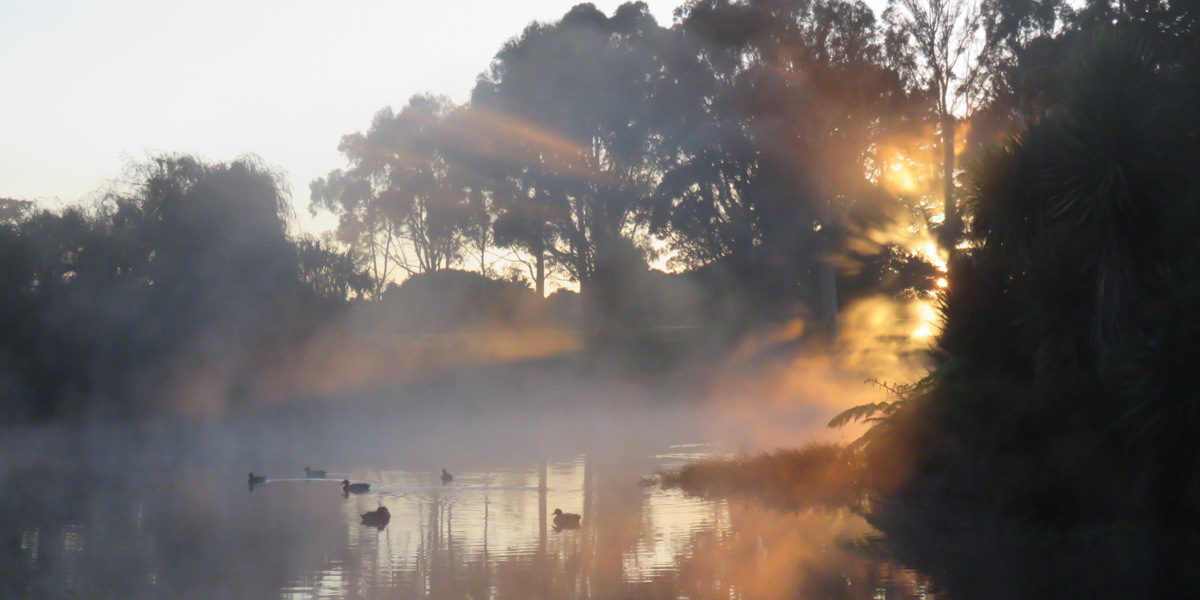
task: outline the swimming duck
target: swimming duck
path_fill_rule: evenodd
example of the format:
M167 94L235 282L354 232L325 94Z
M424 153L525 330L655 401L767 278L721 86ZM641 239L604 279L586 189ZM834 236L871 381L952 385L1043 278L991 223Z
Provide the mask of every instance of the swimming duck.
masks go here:
M361 514L361 523L365 525L378 527L382 529L390 520L390 514L388 510L385 506L381 506L376 510Z
M305 477L311 479L313 478L322 479L326 478L326 471L322 470L313 470L306 466L304 469Z
M369 491L370 484L366 483L350 483L349 480L344 480L342 484L343 492L347 494L353 493L360 494Z
M265 484L267 477L265 476L257 476L250 472L248 476L248 481L249 485Z
M580 527L581 519L581 515L570 513L564 513L557 507L553 513L553 522L555 527L559 529L576 529Z
M441 472L441 479L443 486L453 481L453 475L447 472L447 471L444 467Z

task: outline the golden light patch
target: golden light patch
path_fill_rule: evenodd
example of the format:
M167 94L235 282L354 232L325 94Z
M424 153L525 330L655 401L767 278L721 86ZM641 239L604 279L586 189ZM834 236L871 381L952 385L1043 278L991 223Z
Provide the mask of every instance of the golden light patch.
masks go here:
M919 189L918 176L914 173L913 168L903 163L893 163L886 171L884 175L884 184L886 189L893 194L911 194L915 192Z

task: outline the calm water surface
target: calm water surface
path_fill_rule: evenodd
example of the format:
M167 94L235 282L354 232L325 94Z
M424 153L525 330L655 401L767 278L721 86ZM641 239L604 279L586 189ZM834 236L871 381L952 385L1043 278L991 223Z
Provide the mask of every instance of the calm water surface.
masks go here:
M443 487L437 469L415 469L404 464L360 466L312 465L329 470L329 480L303 480L302 463L287 472L267 471L268 483L249 488L242 465L205 466L201 460L158 472L136 472L103 466L109 461L86 461L87 466L10 460L0 488L0 598L463 598L876 598L931 597L928 581L919 574L862 552L852 543L874 533L861 518L845 512L777 512L749 502L704 501L639 483L639 478L715 449L703 444L666 444L650 451L564 454L477 471L452 469L455 481ZM555 508L584 515L580 530L556 530L551 514ZM392 516L385 528L363 526L359 514L386 505ZM371 483L369 494L344 496L339 485L342 478Z
M1065 544L1038 533L927 527L883 536L859 517L846 511L778 511L749 500L708 501L638 483L641 478L699 456L725 451L672 414L606 421L600 416L537 419L536 413L504 420L490 414L449 427L411 419L305 419L202 428L160 428L151 432L5 432L0 439L0 598L7 599L577 599L862 599L1089 598L1200 597L1197 545L1130 536ZM551 514L556 508L583 515L581 529L557 531ZM359 515L386 505L392 516L385 528L363 526ZM368 494L343 496L341 479L371 483ZM328 472L329 480L302 480L305 463ZM251 469L271 477L266 484L249 488L245 475ZM456 475L452 484L441 486L438 473L443 465Z

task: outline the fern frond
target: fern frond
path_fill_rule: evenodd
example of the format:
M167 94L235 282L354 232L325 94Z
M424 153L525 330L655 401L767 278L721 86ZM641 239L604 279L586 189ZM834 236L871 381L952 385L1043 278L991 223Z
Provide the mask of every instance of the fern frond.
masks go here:
M884 401L877 403L869 403L853 407L842 412L832 418L828 425L831 428L839 428L851 423L861 421L871 421L876 414L881 413L890 414L889 409L896 403Z

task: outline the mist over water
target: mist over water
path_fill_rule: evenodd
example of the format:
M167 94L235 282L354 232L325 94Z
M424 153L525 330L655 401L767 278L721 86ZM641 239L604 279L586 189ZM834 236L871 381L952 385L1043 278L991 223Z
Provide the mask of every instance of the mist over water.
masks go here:
M327 404L209 422L166 422L119 426L64 426L4 432L0 535L4 545L0 594L7 598L479 598L730 597L789 597L789 592L825 585L840 590L837 597L866 597L853 585L883 583L870 560L850 555L838 542L871 530L852 514L782 514L741 502L706 501L639 484L639 479L695 458L729 450L706 430L699 410L680 401L618 413L571 402L501 411L479 407L403 411L366 406ZM792 571L745 554L753 544L784 559L797 551L830 560L802 578L793 573L767 591L756 582L758 569ZM584 515L581 529L556 531L552 510ZM361 525L360 514L386 505L392 519L382 528ZM342 494L341 479L372 484L367 494ZM304 466L328 471L325 480L304 480ZM268 476L266 484L247 486L248 471ZM438 480L443 466L455 476L448 486Z
M964 543L945 533L888 539L850 510L768 508L754 499L702 499L643 483L641 479L700 458L743 451L748 434L730 435L747 421L728 421L693 397L671 396L627 383L580 387L573 395L526 387L527 400L519 406L513 389L464 378L454 385L393 390L394 396L329 399L207 420L47 426L5 430L0 450L0 596L7 598L512 598L905 598L1044 597L1081 571L1125 560L1104 546L1068 549L1073 561L1009 581L1032 566L1022 556L1061 552L1039 541L1026 548L974 537ZM1153 580L1136 567L1115 572L1121 590L1138 592ZM386 506L392 516L383 528L362 524L361 514ZM581 529L557 529L553 510L583 515ZM342 494L342 479L372 484L366 494ZM305 480L304 466L327 471L325 479ZM247 486L249 471L268 477L265 484ZM945 560L966 551L975 557L964 565ZM436 390L444 400L439 406L420 397ZM445 486L438 475L444 467L455 477ZM621 411L597 402L610 396ZM1104 589L1102 577L1088 589Z

